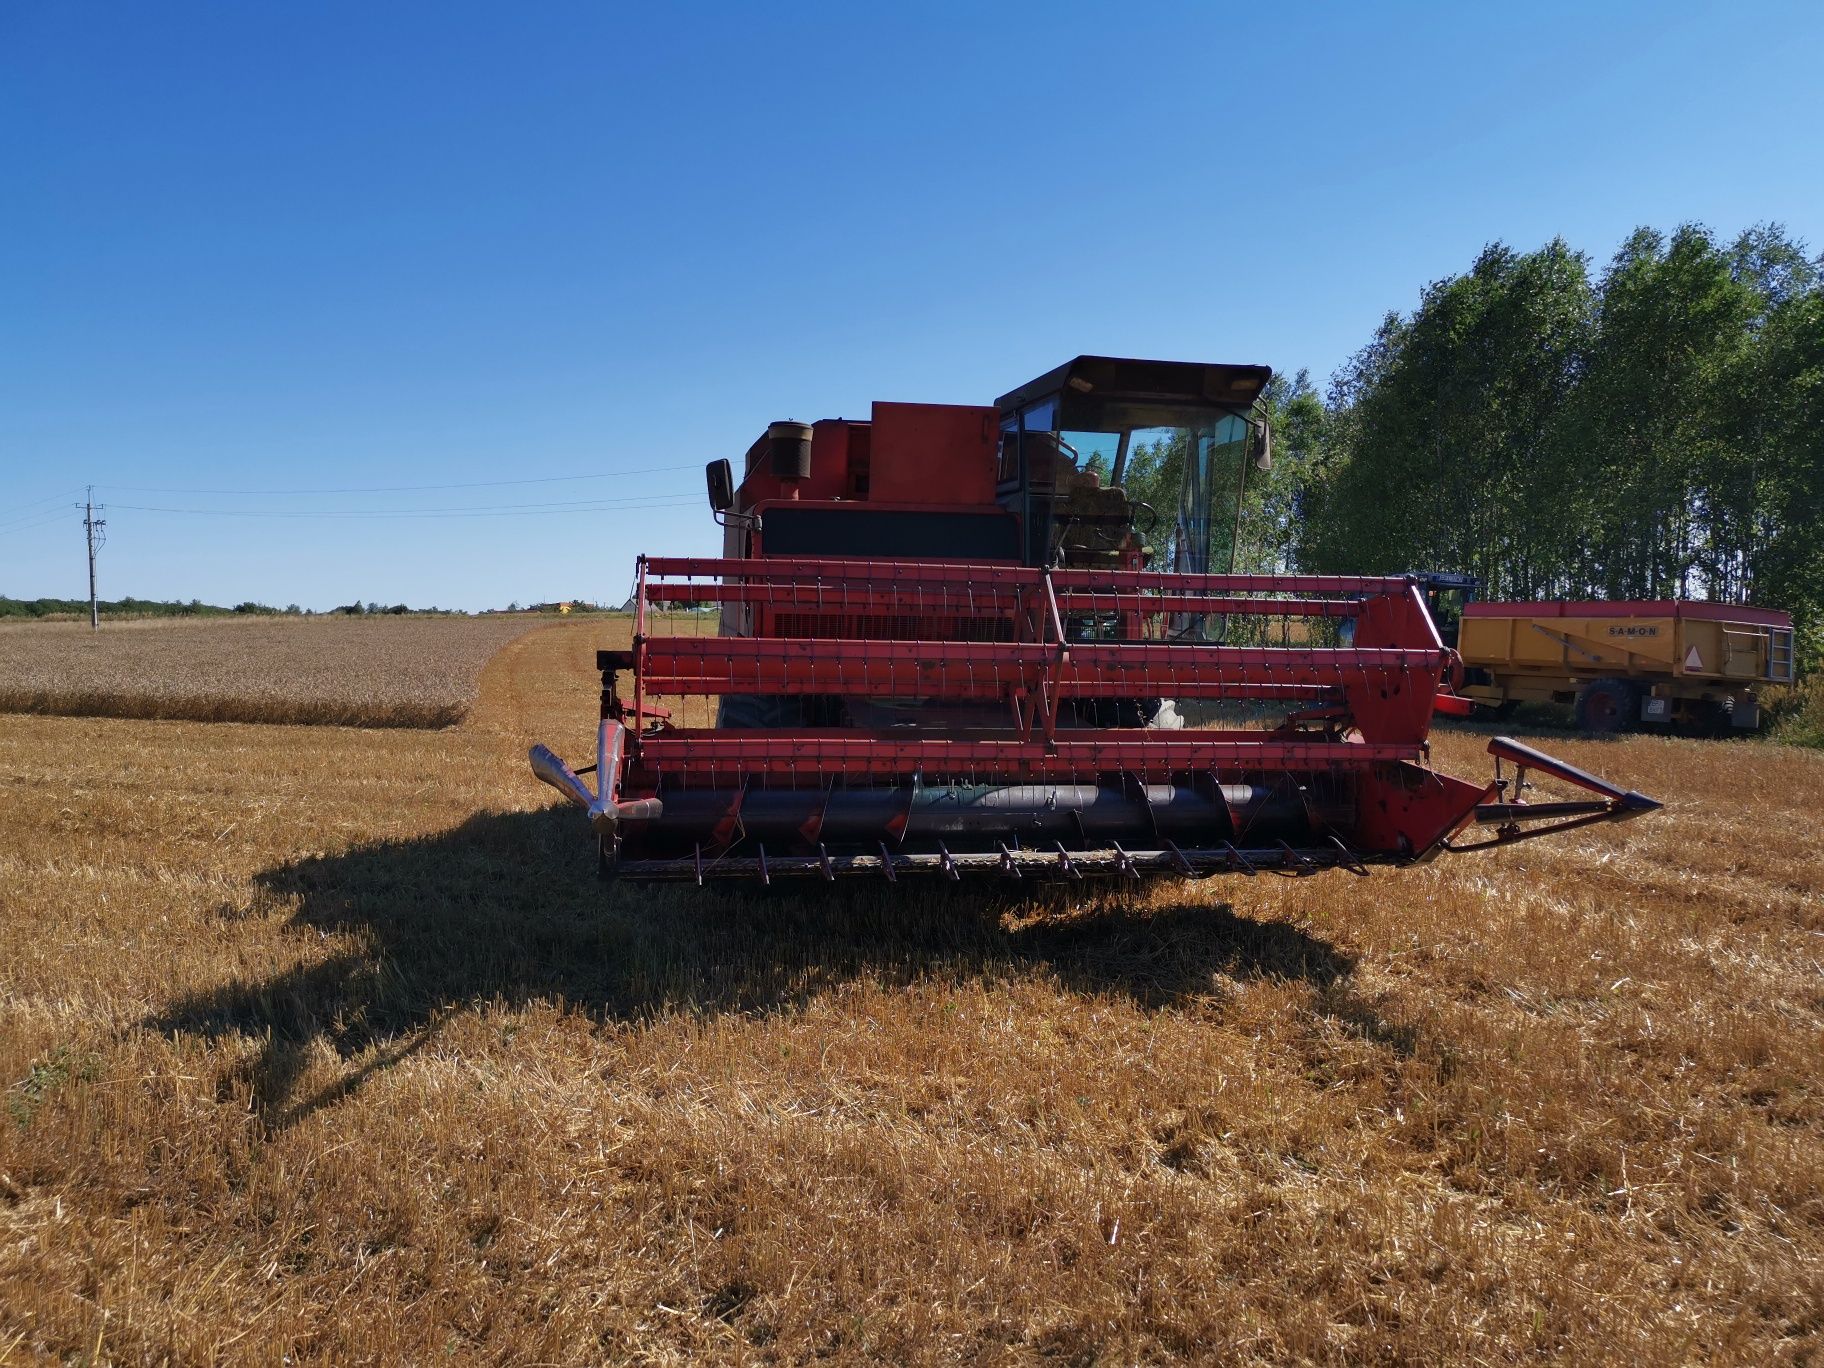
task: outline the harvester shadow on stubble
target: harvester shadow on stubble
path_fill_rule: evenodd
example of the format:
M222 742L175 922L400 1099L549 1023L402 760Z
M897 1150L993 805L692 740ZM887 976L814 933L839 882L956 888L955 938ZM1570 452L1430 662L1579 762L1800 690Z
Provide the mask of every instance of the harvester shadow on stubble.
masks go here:
M1005 887L809 885L757 895L604 883L595 877L593 852L572 810L479 814L446 834L376 843L280 864L257 875L253 907L223 907L223 917L283 916L294 929L354 936L361 946L260 981L237 980L175 1004L146 1024L163 1033L250 1037L262 1043L237 1077L269 1124L283 1126L339 1099L428 1044L447 1015L469 1006L555 1004L606 1025L636 1023L670 1011L706 1015L794 1012L846 983L993 982L1044 971L1070 992L1123 995L1145 1011L1196 1003L1220 1011L1224 979L1297 979L1336 999L1355 963L1329 942L1285 923L1240 917L1226 904L1167 897L1138 901L1119 892L1037 893ZM367 1057L339 1082L305 1099L293 1095L317 1045L329 1044L345 1062Z

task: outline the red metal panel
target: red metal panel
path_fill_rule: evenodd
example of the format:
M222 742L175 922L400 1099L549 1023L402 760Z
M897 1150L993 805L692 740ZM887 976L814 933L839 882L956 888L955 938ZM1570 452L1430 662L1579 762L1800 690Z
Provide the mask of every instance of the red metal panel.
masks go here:
M876 402L873 408L869 503L953 504L994 505L997 411L991 407Z
M846 583L737 583L664 581L649 586L652 598L662 602L747 602L828 613L909 613L1006 610L1019 603L1019 586L912 585L902 589Z
M1088 696L1217 696L1246 692L1238 687L1349 686L1386 697L1390 691L1423 692L1426 714L1447 656L1442 650L1257 648L1147 643L1072 644L1062 652L1056 642L861 640L794 638L648 637L645 642L645 687L653 693L809 693L974 699L1003 697L1010 688L1035 689L1049 668L1057 664L1057 689L1066 698L1080 690Z
M1360 577L1327 575L1195 574L1161 571L1133 571L1093 569L1061 569L1050 572L1058 591L1123 592L1154 590L1204 594L1323 593L1402 594L1414 581L1404 577Z
M1175 699L1254 701L1259 700L1293 701L1310 706L1344 702L1344 695L1339 686L1313 683L1281 682L1268 683L1219 680L1206 674L1171 678L1116 673L1100 675L1089 673L1072 674L1068 669L1060 672L1056 692L1061 699L1132 698L1168 696Z
M1428 675L1416 671L1397 681L1377 680L1361 674L1346 683L1345 694L1349 712L1364 736L1377 741L1422 741L1428 736L1436 695L1452 654L1445 650L1417 585L1407 585L1401 592L1367 599L1357 623L1354 639L1357 656L1372 656L1377 648L1426 647L1438 663Z
M1493 783L1477 785L1409 763L1376 768L1360 782L1357 824L1350 843L1354 849L1422 857L1471 821L1478 803L1493 798L1498 792Z
M641 741L637 767L648 778L676 775L708 781L712 773L815 780L836 777L907 777L920 772L929 782L950 778L1004 778L1077 779L1098 774L1127 772L1142 775L1185 774L1217 770L1239 773L1296 770L1358 769L1391 761L1421 759L1423 746L1292 739L1261 733L1108 729L1086 734L1060 732L1051 746L1037 738L963 739L895 731L727 732L703 728L656 732Z
M638 688L658 695L826 695L992 703L1003 707L1021 746L1055 744L1043 762L995 751L1027 773L1099 773L1126 763L1121 739L1102 729L1077 727L1071 699L1215 698L1290 702L1375 746L1422 747L1440 683L1450 661L1413 582L1405 577L1195 575L1114 570L1062 571L982 563L789 559L655 558L643 563L645 596L652 601L727 601L760 605L765 623L791 624L789 632L735 637L644 637L637 648ZM1354 617L1358 626L1349 648L1236 647L1145 636L1174 612ZM883 739L824 741L840 772L891 773L917 739L896 731ZM732 740L716 732L684 751L667 731L651 738L685 772L771 742L779 734L751 730ZM1064 612L1113 613L1131 639L1065 641ZM1151 763L1185 764L1168 739L1132 755ZM1261 762L1257 733L1240 745L1261 764L1291 763L1292 751ZM936 753L985 764L993 757L947 749ZM884 770L857 757L876 749Z
M1043 570L1009 563L921 561L883 561L782 558L743 559L652 557L644 559L648 575L654 578L735 578L753 581L847 583L876 586L924 584L1037 586L1042 582Z
M645 563L652 578L738 578L783 581L796 579L881 585L912 582L963 584L976 583L1039 585L1048 573L1040 569L1012 564L932 561L879 561L796 558L737 559L702 557L647 557ZM1311 594L1404 595L1413 582L1401 577L1186 574L1174 572L1070 569L1049 571L1049 577L1059 593L1131 594L1140 592L1212 595L1273 594Z
M1170 593L1097 593L1082 591L1065 591L1058 594L1059 605L1066 614L1089 613L1139 612L1144 615L1165 614L1239 614L1336 618L1357 616L1361 613L1362 600L1297 597L1270 597L1204 596Z
M853 493L852 461L865 470L867 443L867 424L838 419L820 421L812 425L811 474L807 480L783 480L774 475L764 454L750 471L737 471L739 486L737 509L745 513L764 500L782 498L805 499L836 499Z

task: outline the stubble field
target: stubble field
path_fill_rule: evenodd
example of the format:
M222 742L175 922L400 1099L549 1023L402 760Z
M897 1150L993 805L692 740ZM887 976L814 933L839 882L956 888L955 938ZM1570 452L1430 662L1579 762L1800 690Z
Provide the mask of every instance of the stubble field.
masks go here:
M602 624L585 621L520 636L492 658L465 724L439 733L0 715L0 1361L501 1362L889 1360L995 1362L1811 1362L1824 1301L1824 755L1766 744L1547 737L1546 747L1670 804L1631 826L1388 874L1182 883L1026 904L940 891L846 890L757 899L601 887L580 821L526 775L526 743L589 750ZM1483 734L1440 734L1439 763L1480 774Z

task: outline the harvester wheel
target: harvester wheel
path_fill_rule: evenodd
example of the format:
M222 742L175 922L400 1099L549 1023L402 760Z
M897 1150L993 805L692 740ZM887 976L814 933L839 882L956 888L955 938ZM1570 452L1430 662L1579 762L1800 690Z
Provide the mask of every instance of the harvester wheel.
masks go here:
M1594 734L1613 734L1632 730L1636 723L1639 704L1637 688L1626 680L1609 678L1592 681L1580 691L1575 704L1576 721L1580 730Z
M718 709L717 726L724 729L761 729L839 725L842 717L841 698L827 695L786 696L731 694L723 696Z
M721 699L718 711L717 726L724 729L780 728L798 724L801 719L801 709L797 699L779 696L729 694Z

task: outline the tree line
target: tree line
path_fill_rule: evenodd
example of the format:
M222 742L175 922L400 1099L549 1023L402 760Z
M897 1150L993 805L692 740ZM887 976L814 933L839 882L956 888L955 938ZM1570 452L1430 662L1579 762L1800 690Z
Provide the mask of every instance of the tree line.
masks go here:
M283 609L252 602L244 602L231 608L204 602L200 600L149 600L130 596L118 599L98 601L97 608L102 615L113 617L215 617L236 615L298 615L305 612L295 604ZM90 606L88 599L52 598L19 599L0 595L0 618L22 618L47 619L88 617Z
M150 600L132 597L98 601L97 608L103 618L268 616L277 617L319 616L318 610L303 608L294 603L283 608L255 601L244 601L230 607L195 600ZM87 599L40 598L20 599L0 595L0 619L15 618L47 619L88 618L90 604ZM360 616L373 615L449 615L438 607L419 609L402 604L384 605L377 602L355 602L328 610L328 615Z
M1320 395L1306 374L1276 378L1268 402L1275 429L1273 470L1250 476L1237 557L1245 569L1353 573L1447 570L1476 574L1487 598L1704 598L1791 610L1813 653L1824 647L1824 263L1771 224L1724 241L1699 224L1666 233L1637 229L1601 272L1560 238L1525 254L1498 243L1485 248L1466 272L1427 285L1411 314L1391 313Z

